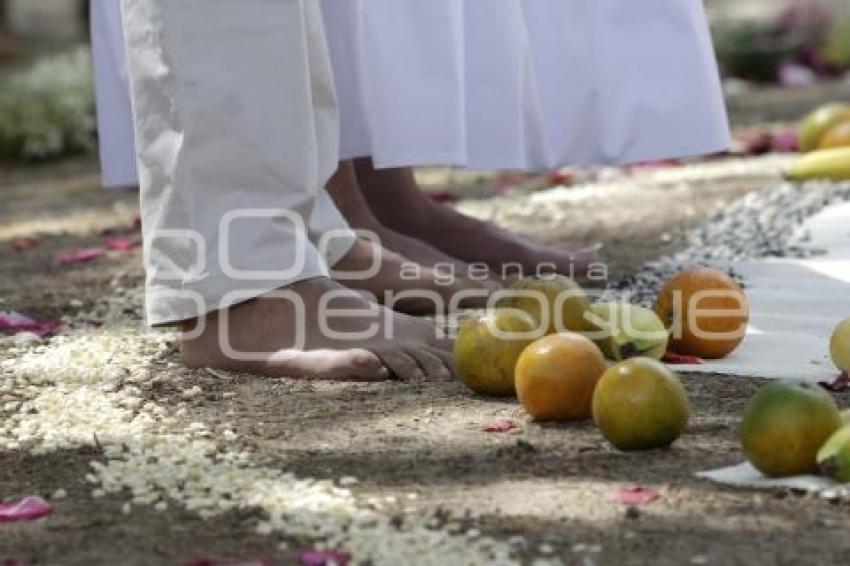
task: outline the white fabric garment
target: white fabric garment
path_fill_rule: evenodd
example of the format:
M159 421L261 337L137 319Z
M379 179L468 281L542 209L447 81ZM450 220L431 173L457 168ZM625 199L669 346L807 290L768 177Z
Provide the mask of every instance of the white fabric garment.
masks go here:
M92 46L96 79L97 115L102 177L103 185L109 187L138 185L129 92L120 4L120 0L93 0L91 6Z
M701 0L310 0L322 3L341 113L341 158L371 155L380 167L445 163L461 167L542 170L570 164L614 164L708 153L729 148L729 131L711 40ZM132 154L132 147L119 143L104 147L104 168L112 172ZM108 36L118 33L112 19L95 9L94 33ZM122 104L121 93L100 91L98 103L106 116ZM104 128L128 131L129 121L111 117ZM116 10L115 0L97 0L108 10ZM97 56L99 67L121 59ZM107 42L96 42L95 50L107 48ZM98 77L111 74L100 70Z
M322 276L349 250L354 238L323 188L338 164L339 120L322 20L317 3L308 0L124 0L124 16L141 190L147 285L147 317L150 324L162 324L190 318L237 303L300 280ZM225 220L239 214L229 230ZM322 245L323 235L337 234ZM223 41L235 33L240 41Z

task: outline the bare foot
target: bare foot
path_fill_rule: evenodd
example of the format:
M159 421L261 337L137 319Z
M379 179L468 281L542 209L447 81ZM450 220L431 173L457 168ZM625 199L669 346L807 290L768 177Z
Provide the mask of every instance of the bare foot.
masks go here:
M491 284L471 281L439 268L424 267L369 240L358 238L349 253L333 266L332 277L338 282L350 288L368 293L370 297L401 312L412 314L428 314L449 312L453 307L478 308L485 306L492 289Z
M182 330L193 335L184 337L181 346L182 359L190 367L242 371L281 377L314 379L372 381L396 377L402 379L447 378L452 375L451 344L437 337L435 327L430 322L399 314L366 300L354 292L326 278L317 278L300 282L228 309L185 323Z
M347 286L369 292L381 300L386 291L410 294L421 290L437 293L446 305L463 291L480 292L461 301L458 306L477 308L485 305L488 295L502 286L491 278L486 266L476 271L468 264L457 260L414 238L400 234L383 226L369 209L357 183L352 164L344 161L327 186L330 195L351 227L371 233L373 240L359 239L350 253L334 267L334 277ZM395 308L404 312L422 314L435 312L433 301L409 298L395 304ZM345 273L365 271L376 259L380 259L378 272L372 277L351 279Z
M376 170L369 159L355 160L356 174L365 199L379 221L390 228L426 242L448 254L466 261L483 261L498 273L504 273L507 266L518 264L526 275L549 270L581 280L586 278L588 268L596 259L595 250L568 250L533 243L493 224L463 215L452 208L435 202L422 193L410 168Z

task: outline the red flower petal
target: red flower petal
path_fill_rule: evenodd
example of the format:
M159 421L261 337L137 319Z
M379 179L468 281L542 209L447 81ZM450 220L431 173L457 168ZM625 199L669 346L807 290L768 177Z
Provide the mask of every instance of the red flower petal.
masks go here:
M624 488L617 491L615 495L615 500L620 503L626 505L640 505L647 504L659 498L659 494L653 490L642 486L633 486L635 487Z
M667 351L661 361L670 364L703 364L704 360L696 356L685 355Z
M0 504L0 522L25 521L39 519L47 516L53 512L53 506L39 496L29 496L16 503L8 504Z
M87 263L100 258L104 255L106 250L101 247L96 247L94 248L90 248L75 250L60 252L56 257L56 263L60 265L66 265Z
M820 382L819 384L825 389L829 391L836 392L846 391L846 390L850 389L850 373L846 372L843 372L832 381L828 382Z
M488 432L507 432L517 427L514 422L510 420L503 420L497 422L486 425L482 428L483 431Z
M573 184L572 183L576 180L574 175L570 170L564 169L549 172L546 177L547 186L553 187Z
M5 566L25 566L25 562L21 559L17 558L7 558L0 561L0 565Z
M41 242L35 238L16 238L11 241L10 244L11 249L16 252L21 252L25 251L30 250L39 246Z
M110 237L105 239L104 244L106 249L114 251L130 251L136 248L141 243L137 238L117 237Z
M12 333L31 332L43 338L57 333L60 328L62 323L59 321L38 321L20 313L13 311L7 312L0 312L0 331Z
M332 550L328 551L308 550L299 554L298 558L300 566L347 566L350 559L349 555L343 552Z

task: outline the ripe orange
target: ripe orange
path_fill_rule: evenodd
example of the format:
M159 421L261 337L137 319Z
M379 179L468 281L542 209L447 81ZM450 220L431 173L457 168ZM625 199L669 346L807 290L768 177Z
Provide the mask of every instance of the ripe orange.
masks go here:
M850 115L848 118L833 126L824 133L818 145L818 149L829 149L850 146Z
M818 473L817 453L827 440L842 424L840 412L833 398L817 384L803 382L785 381L771 383L761 388L750 401L743 418L740 434L741 443L747 457L756 469L769 476L782 477L803 474Z
M586 337L575 333L560 333L550 335L535 341L522 352L516 365L516 390L521 404L535 419L560 421L582 419L590 416L593 392L600 377L606 369L604 357L596 345Z
M620 450L643 450L668 446L678 438L687 426L690 410L687 395L678 377L663 364L651 358L639 357L619 363L606 371L597 385L593 398L593 418L607 440Z
M459 377L471 390L484 395L511 395L515 394L514 375L517 359L523 351L533 340L532 334L536 327L534 320L526 312L516 309L499 308L462 321L454 347L455 364Z
M711 268L697 268L679 274L664 285L657 298L654 310L671 331L671 337L669 347L672 352L712 359L725 357L738 347L744 338L749 317L749 305L745 294L740 285L725 273Z

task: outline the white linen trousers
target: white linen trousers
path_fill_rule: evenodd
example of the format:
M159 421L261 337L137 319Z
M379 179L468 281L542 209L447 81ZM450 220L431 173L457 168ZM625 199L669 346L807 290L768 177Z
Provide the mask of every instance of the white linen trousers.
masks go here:
M147 322L156 325L176 322L226 307L300 280L328 275L328 270L352 247L354 236L322 187L338 166L339 120L323 23L318 4L310 0L125 0L123 11L132 99L145 247Z

